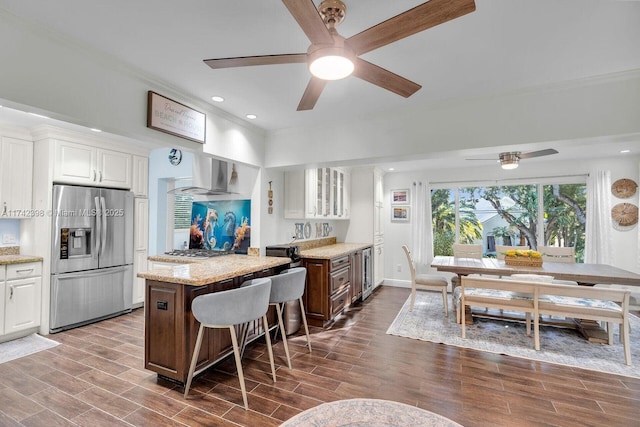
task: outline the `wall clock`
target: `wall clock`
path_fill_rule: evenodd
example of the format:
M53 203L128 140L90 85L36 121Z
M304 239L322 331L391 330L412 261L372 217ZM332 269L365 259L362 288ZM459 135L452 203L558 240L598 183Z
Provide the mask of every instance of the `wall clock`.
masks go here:
M638 186L636 182L631 179L623 178L624 179L619 179L614 182L611 187L611 191L614 196L625 199L633 196L636 192Z
M637 224L638 220L638 206L631 203L619 203L614 206L611 210L611 214L614 225L621 227L629 227Z
M182 154L181 150L175 148L170 150L169 156L168 156L170 164L176 166L180 164L182 159Z

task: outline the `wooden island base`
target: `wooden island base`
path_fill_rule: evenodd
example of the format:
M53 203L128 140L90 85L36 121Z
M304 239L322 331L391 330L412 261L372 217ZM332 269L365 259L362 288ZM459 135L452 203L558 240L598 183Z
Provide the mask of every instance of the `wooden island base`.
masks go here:
M191 311L191 302L199 295L231 289L239 287L245 280L274 275L277 269L271 268L248 275L244 275L201 286L193 286L146 279L145 290L145 368L157 373L161 377L183 385L186 381L199 326ZM218 362L233 352L229 329L206 329L205 332L196 370L210 366ZM249 341L255 340L264 333L260 320L249 324ZM274 310L270 308L268 315L269 325L275 326L277 322Z

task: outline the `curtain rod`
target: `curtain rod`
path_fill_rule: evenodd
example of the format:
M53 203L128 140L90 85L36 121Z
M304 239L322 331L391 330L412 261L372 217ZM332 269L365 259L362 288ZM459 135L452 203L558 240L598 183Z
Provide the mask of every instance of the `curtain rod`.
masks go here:
M516 178L497 180L486 179L484 180L476 180L454 181L437 181L429 182L430 185L435 184L437 185L442 184L460 184L462 185L470 183L489 183L493 182L497 184L501 182L521 181L526 180L544 180L560 178L566 178L589 177L588 172L587 174L567 175L546 176L542 177L530 177Z

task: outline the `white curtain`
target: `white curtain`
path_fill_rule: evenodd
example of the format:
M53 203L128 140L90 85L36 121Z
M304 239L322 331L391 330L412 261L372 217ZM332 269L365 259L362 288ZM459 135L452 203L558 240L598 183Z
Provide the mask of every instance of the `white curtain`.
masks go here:
M416 269L423 271L428 268L433 257L431 222L431 205L430 196L427 190L427 185L419 181L415 181L412 186L413 196L413 218L411 221L411 244L410 249L416 265Z
M611 175L610 171L597 171L590 173L587 182L587 210L585 252L585 263L611 264L613 259L612 248L612 221L610 212L611 206Z

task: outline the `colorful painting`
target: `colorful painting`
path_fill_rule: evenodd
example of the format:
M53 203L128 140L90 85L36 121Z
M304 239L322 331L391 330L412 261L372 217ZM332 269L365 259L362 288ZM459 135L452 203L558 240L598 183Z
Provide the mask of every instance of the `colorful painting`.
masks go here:
M192 202L192 211L189 248L195 249L220 250L246 254L250 245L250 234L251 200L225 200L221 201Z

